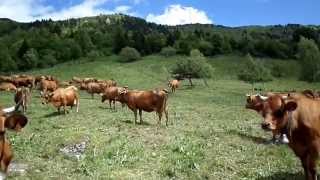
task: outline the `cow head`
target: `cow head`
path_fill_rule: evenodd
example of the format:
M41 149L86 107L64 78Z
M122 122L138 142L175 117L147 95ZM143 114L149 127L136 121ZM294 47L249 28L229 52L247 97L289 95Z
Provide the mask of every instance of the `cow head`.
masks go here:
M40 94L42 100L42 104L44 105L49 103L50 102L52 97L52 96L55 94L51 92L49 93L47 92L45 93L41 91Z
M256 111L259 112L263 109L263 104L266 98L266 97L259 95L260 94L255 95L251 95L247 94L246 97L247 95L246 104L246 109L251 109Z
M290 112L294 111L297 107L297 103L292 99L290 99L286 96L274 95L269 97L265 100L263 108L261 112L261 116L262 115L264 119L261 125L262 129L267 130L271 130L275 131L280 130L286 127L287 124L290 117Z

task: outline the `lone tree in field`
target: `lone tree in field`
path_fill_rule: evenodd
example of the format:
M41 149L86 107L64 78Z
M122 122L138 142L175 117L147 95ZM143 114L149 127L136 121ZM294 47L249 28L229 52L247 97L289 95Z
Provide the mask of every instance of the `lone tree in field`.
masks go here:
M304 80L311 82L319 82L320 80L320 53L318 48L314 41L301 37L300 41L298 45L298 55L302 69L301 74L301 79Z
M124 47L126 48L122 48L120 54L119 53L120 57L120 61L123 62L132 62L140 59L141 57L140 53L134 48L130 47Z
M238 75L238 77L239 79L249 83L252 85L252 89L253 88L255 83L262 82L267 82L272 80L272 76L270 71L268 70L270 69L265 68L262 63L256 60L255 61L249 53L246 57L243 69L242 69Z
M173 67L171 70L171 75L172 73L173 77L179 80L188 79L190 83L191 86L193 86L192 80L193 78L198 79L204 79L205 84L207 85L206 78L211 78L212 76L213 69L211 65L207 63L205 59L204 58L194 57L190 57L183 60L178 61Z

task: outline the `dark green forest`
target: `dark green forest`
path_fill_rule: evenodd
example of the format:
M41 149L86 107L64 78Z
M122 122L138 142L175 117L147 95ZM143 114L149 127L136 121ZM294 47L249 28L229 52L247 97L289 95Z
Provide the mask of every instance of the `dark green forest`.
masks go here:
M159 53L164 49L170 47L170 50L180 55L188 55L192 49L199 49L204 56L213 56L225 54L236 54L243 55L250 54L254 57L266 57L284 59L298 59L298 46L299 42L302 37L315 42L316 46L320 47L320 26L305 26L296 24L264 26L228 27L217 25L202 25L198 24L174 26L165 26L147 22L143 19L120 14L114 15L100 15L100 16L66 20L60 21L44 20L27 23L21 23L6 19L0 19L0 72L6 72L23 71L35 68L40 68L49 67L59 63L76 60L82 57L93 59L100 56L106 56L119 53L121 49L128 46L136 49L142 56Z

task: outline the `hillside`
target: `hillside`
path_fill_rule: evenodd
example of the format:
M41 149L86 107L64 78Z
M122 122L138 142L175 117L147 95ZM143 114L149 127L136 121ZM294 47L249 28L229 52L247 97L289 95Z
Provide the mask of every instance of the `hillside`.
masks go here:
M7 73L21 71L25 71L34 68L42 68L51 67L57 64L80 59L85 57L93 59L100 57L118 54L124 47L129 46L138 50L142 56L146 56L159 53L164 48L170 46L174 48L179 55L188 55L192 49L199 49L206 57L213 57L219 55L245 55L249 53L254 56L266 58L291 59L297 59L297 47L301 37L313 40L317 46L320 46L320 31L319 26L304 26L295 24L268 26L228 27L217 25L204 25L198 24L178 26L165 26L147 22L143 19L120 14L114 15L104 15L59 21L45 20L28 23L21 23L5 19L0 19L0 73Z
M10 179L78 179L228 179L297 179L302 177L300 163L288 147L281 145L272 145L267 142L271 137L271 133L262 131L260 127L261 118L257 113L244 109L245 99L245 94L250 92L251 86L236 79L236 74L242 63L242 58L235 56L222 56L208 59L215 69L214 78L208 81L209 87L204 86L202 81L195 81L196 87L190 88L187 82L183 82L183 86L174 94L170 94L168 103L169 115L169 127L164 127L164 120L159 128L156 124L158 119L154 113L143 113L144 125L132 125L133 113L127 108L122 108L118 103L116 112L109 109L107 104L102 104L100 98L96 96L93 100L86 92L81 92L80 110L78 114L74 111L66 115L59 115L52 106L42 105L39 96L38 91L34 91L30 108L27 114L30 121L22 133L18 134L9 131L8 137L12 144L15 157L14 162L28 165L27 171L23 174L10 174ZM29 74L51 74L63 80L69 80L72 76L87 77L95 77L105 79L114 78L121 86L128 85L130 89L152 89L166 86L168 74L167 69L171 67L173 63L183 57L164 58L157 56L148 56L139 61L125 64L117 62L117 56L111 56L97 59L93 61L84 60L65 63L49 68L27 72ZM265 88L277 91L296 89L320 89L320 83L311 84L295 80L297 76L294 72L300 70L295 61L286 62L268 59L269 63L285 63L291 72L286 79L279 79L265 84ZM79 160L64 155L59 150L63 147L84 141L88 144L83 156ZM7 106L12 104L12 94L1 92L0 103Z

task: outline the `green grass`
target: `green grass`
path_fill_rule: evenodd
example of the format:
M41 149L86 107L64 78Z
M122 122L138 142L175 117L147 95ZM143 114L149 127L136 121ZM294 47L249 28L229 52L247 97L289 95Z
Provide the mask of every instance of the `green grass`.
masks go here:
M250 91L251 85L236 80L236 74L241 66L241 58L232 56L208 59L215 68L215 77L208 81L209 87L204 86L203 81L195 80L196 87L191 89L185 81L183 85L175 94L170 94L168 103L169 113L169 127L165 128L163 120L161 128L157 126L157 116L153 113L143 113L145 124L136 126L132 124L133 114L128 108L122 108L117 103L117 112L111 111L106 104L102 104L98 95L92 100L88 94L81 92L80 113L71 112L67 115L55 115L56 110L51 106L42 105L37 92L34 92L30 109L27 115L30 121L23 132L18 134L12 132L8 133L15 156L13 161L28 164L29 168L26 175L10 174L10 179L172 179L297 179L302 177L302 169L300 163L291 150L286 145L272 145L265 143L271 138L271 134L260 130L261 117L256 113L245 109L245 94ZM183 57L177 57L168 59L155 56L150 56L133 63L121 64L116 62L117 57L104 57L93 62L69 63L59 65L53 68L29 72L33 74L50 74L66 81L73 76L86 77L95 77L105 79L114 78L121 85L127 85L132 89L153 89L157 87L166 87L169 66ZM313 84L297 81L297 74L293 73L286 79L277 80L265 84L266 88L278 91L292 89L319 89L320 84ZM90 139L83 159L77 160L65 156L59 152L60 147L81 141L87 137ZM1 92L0 100L1 105L13 105L12 94ZM294 72L298 71L296 63L292 62L287 67ZM282 63L273 59L269 62Z

